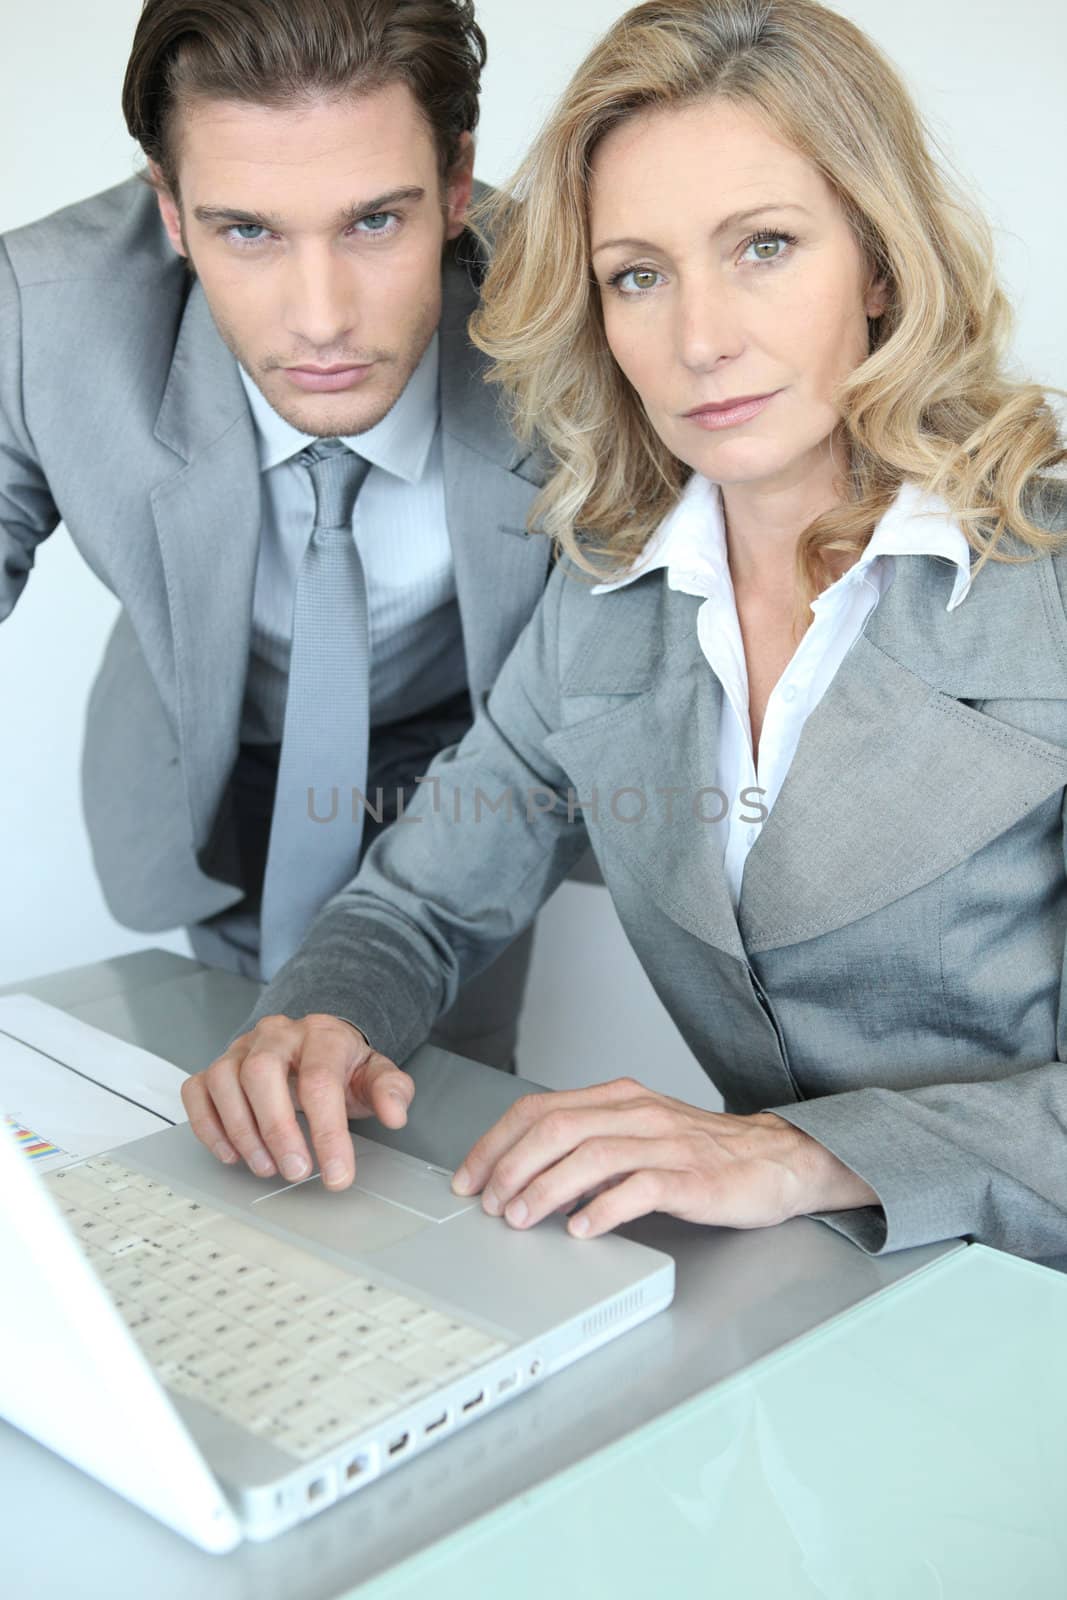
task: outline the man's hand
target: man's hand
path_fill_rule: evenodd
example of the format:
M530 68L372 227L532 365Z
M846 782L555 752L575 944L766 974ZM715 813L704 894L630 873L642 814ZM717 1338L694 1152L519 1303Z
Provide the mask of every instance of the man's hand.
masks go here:
M263 1018L252 1031L242 1035L204 1071L186 1079L180 1090L193 1132L221 1161L231 1164L243 1158L254 1173L267 1178L279 1170L288 1181L298 1181L312 1170L311 1159L293 1109L306 1113L314 1151L327 1187L345 1189L354 1179L353 1149L347 1119L375 1115L387 1128L403 1127L415 1089L413 1078L373 1049L358 1029L335 1016L313 1014L296 1021L280 1015Z
M769 1226L810 1211L844 1209L879 1203L875 1191L813 1138L769 1111L743 1116L704 1111L624 1078L585 1089L524 1096L473 1146L452 1181L455 1193L472 1194L483 1190L483 1210L525 1228L554 1211L567 1210L584 1197L592 1200L569 1218L570 1233L592 1237L649 1212L660 1211L697 1223L746 1228Z

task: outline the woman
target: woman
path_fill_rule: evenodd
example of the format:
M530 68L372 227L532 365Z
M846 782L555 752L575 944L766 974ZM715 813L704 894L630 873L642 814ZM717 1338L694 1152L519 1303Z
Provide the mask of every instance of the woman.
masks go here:
M518 1227L593 1194L567 1225L589 1237L654 1208L701 1222L752 1227L813 1213L875 1253L961 1235L1040 1259L1067 1253L1063 800L1067 774L1067 519L1062 491L1044 474L1064 458L1043 394L1000 371L1007 307L990 271L990 238L934 168L908 95L870 40L812 0L654 0L624 16L582 66L516 180L517 205L489 208L500 241L474 332L512 395L519 433L544 439L557 466L536 510L567 555L469 737L437 761L408 821L375 843L355 884L325 910L303 950L265 992L258 1025L185 1089L194 1130L223 1157L298 1176L307 1154L289 1102L291 1073L328 1183L352 1179L345 1111L401 1122L414 1085L398 1067L457 988L524 928L590 839L628 935L664 1002L730 1110L708 1114L627 1080L520 1101L470 1152L454 1184Z

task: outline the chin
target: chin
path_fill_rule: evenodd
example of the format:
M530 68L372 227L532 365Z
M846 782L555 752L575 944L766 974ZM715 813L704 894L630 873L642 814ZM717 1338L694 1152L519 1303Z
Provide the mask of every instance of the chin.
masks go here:
M316 396L268 393L267 397L275 410L293 427L304 433L319 437L351 437L367 431L380 422L392 407L397 397L392 394L373 393L365 391L356 398L346 393Z
M718 440L701 448L699 443L694 449L693 440L687 440L685 453L676 452L685 463L713 482L726 486L755 482L780 472L788 463L788 458L783 452L769 449L767 443L759 440L738 438L734 440Z

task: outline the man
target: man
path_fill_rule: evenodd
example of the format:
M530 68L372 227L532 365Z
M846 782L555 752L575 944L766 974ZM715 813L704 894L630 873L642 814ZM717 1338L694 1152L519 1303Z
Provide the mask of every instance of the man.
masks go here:
M460 738L545 585L548 542L523 536L539 469L512 441L465 332L483 260L463 221L472 192L473 142L484 41L467 0L147 0L136 31L122 98L128 127L148 157L148 173L0 239L0 620L12 610L33 563L35 546L63 519L86 560L124 605L91 696L83 769L84 806L97 870L113 914L147 932L186 923L201 959L269 978L295 949L319 907L352 877L368 841L404 804L436 751ZM510 1063L529 946L525 944L466 989L435 1037L496 1066Z

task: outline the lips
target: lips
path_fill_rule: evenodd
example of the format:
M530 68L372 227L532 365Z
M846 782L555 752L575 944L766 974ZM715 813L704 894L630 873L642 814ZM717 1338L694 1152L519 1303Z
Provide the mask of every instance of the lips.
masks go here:
M736 397L724 402L709 403L685 414L685 418L696 428L706 431L719 431L742 425L757 417L780 390L768 394Z
M324 376L358 369L363 364L357 363L341 363L329 366L321 366L302 364L289 367L285 370Z
M710 402L695 408L685 414L686 418L707 414L723 414L770 398L773 392L762 393L739 396L720 402Z
M373 363L365 365L339 364L327 367L289 367L284 369L288 380L299 389L312 393L331 393L353 388L365 381L374 369Z

